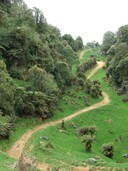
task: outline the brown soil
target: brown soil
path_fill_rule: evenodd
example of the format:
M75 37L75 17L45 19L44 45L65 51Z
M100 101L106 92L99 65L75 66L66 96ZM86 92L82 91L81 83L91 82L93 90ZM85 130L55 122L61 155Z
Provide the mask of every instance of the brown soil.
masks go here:
M100 69L104 66L104 62L102 61L97 61L97 65L91 72L87 78L88 79L89 79Z
M103 100L100 102L90 106L90 107L85 108L66 117L55 121L46 123L42 125L36 127L31 130L30 130L23 135L19 140L15 142L13 146L7 151L7 154L13 158L18 159L19 159L22 153L23 153L24 147L27 142L29 139L33 134L41 129L45 129L49 127L57 124L62 122L62 120L68 121L77 116L88 111L93 110L102 106L106 105L110 102L109 95L104 92L102 92L103 96ZM97 62L97 65L94 69L90 74L88 77L88 79L94 74L101 68L104 66L104 62L100 61L101 62ZM39 163L38 166L39 169L43 171L47 171L48 165L43 163ZM89 170L88 167L74 167L74 171L78 171L76 170L83 171L87 171ZM89 50L82 52L82 55L86 52L88 51Z

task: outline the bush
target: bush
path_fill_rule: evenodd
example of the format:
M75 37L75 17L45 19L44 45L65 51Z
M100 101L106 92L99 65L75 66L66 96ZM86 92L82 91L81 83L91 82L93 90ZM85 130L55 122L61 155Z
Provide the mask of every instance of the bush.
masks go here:
M97 129L96 126L85 126L87 127L80 128L79 131L79 135L81 136L85 135L89 135L93 136Z
M0 123L0 140L3 139L9 139L9 138L11 134L15 129L15 121L16 121L15 117L11 117L13 118L6 116L1 116L0 119L1 120Z
M91 58L87 61L79 65L78 64L77 72L85 72L91 68L96 65L96 59L97 58L93 57Z
M113 158L114 152L114 148L113 143L108 143L103 145L102 145L101 149L102 153L103 154L107 157L109 158Z
M102 96L102 93L99 81L95 80L93 81L87 80L85 85L85 89L88 94L89 94L94 98L99 98L97 97Z
M58 96L53 95L49 96L41 92L26 91L24 88L18 87L17 86L17 90L15 94L15 110L18 115L35 115L35 114L39 116L43 119L47 118L53 115L53 112L57 105L58 101Z

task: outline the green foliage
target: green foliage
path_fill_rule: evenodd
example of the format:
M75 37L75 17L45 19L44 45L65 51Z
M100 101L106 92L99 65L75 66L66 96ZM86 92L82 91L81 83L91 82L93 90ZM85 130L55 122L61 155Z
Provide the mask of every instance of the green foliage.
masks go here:
M67 41L69 45L73 48L74 42L74 41L73 37L69 34L65 34L64 36L63 34L63 39Z
M117 35L117 39L118 43L123 42L127 43L128 45L128 25L123 25L125 26L121 26L118 30Z
M115 41L115 34L113 32L109 31L107 31L104 35L103 37L102 50L106 55L107 53L107 52L112 45L114 45Z
M0 152L0 170L3 171L15 171L15 168L14 168L17 162L16 160L10 157L6 154L2 152Z
M107 77L110 82L110 84L114 85L119 88L123 89L123 93L126 93L126 89L127 88L123 87L123 82L126 81L127 81L128 69L127 57L128 55L128 40L127 42L128 26L126 25L119 28L117 33L116 36L116 43L110 47L110 49L108 51L107 62L106 67L107 65Z
M87 152L91 152L92 144L94 142L95 138L95 136L87 135L86 134L83 138L82 143L85 143L85 151Z
M113 55L111 56L115 55L115 45L112 45L108 51L107 50L108 55Z
M93 136L93 135L96 131L97 130L96 126L85 126L87 127L83 127L79 129L79 135L84 136L85 135L89 135Z
M86 45L87 48L91 48L94 49L98 47L99 45L99 43L94 41L92 42L87 42Z
M5 139L9 139L9 138L14 130L15 130L15 118L11 117L13 118L11 118L7 116L0 116L0 121L1 119L0 124L0 140Z
M33 83L34 87L36 91L40 91L45 92L45 93L50 95L50 94L59 92L59 90L54 80L54 76L50 74L49 74L44 70L40 68L35 65L36 66L34 66L30 69L29 70L30 79Z
M37 31L41 33L42 32L43 32L45 27L47 27L47 25L46 18L44 16L42 11L35 7L34 6L33 12L34 12L36 27L37 27Z
M109 158L113 158L114 152L114 150L113 143L108 143L103 145L102 145L101 149L102 153L103 154L107 157Z
M85 87L86 92L90 94L93 98L99 98L97 97L102 96L102 90L101 92L100 82L97 80L92 81L88 80L86 80Z
M63 62L60 62L58 61L55 66L54 74L55 78L55 79L57 83L60 88L65 88L63 87L69 84L69 82L71 75L70 69L67 63Z
M72 36L69 34L65 34L64 36L63 34L63 39L67 41L68 43L76 53L79 49L83 48L83 41L81 37L79 35L76 39L75 41Z
M16 92L15 95L15 110L17 114L21 116L30 115L35 115L39 116L43 119L47 118L53 115L53 111L54 111L56 107L58 102L58 98L57 95L52 96L48 96L41 92L37 91L33 92L34 91L26 91L24 90L26 89L18 87Z
M71 66L78 63L78 57L76 53L75 53L71 47L72 46L67 45L63 50L63 54L66 58L66 62L70 65L68 66Z
M96 65L96 59L97 58L93 57L91 58L87 61L86 61L83 63L78 65L77 72L81 71L85 73L85 72L91 68Z
M11 78L8 73L6 69L6 67L5 63L1 60L0 61L0 99L3 99L0 102L0 108L4 114L6 114L11 115L14 111L14 106L15 102L14 100L15 86L12 79Z
M80 86L84 87L85 85L86 80L86 76L85 76L84 72L80 71L78 72L77 73L77 74L72 76L70 80L70 84L73 85Z
M22 0L18 0L14 1L0 1L0 22L1 26L0 33L0 58L6 63L0 62L1 67L0 70L0 79L1 83L0 88L0 97L3 101L0 101L0 108L4 115L8 114L9 115L15 114L19 116L36 115L40 116L43 119L52 116L55 109L58 103L58 98L60 98L60 94L62 89L69 85L69 81L71 77L71 68L74 64L77 65L78 57L70 45L67 40L63 39L60 33L59 29L47 23L42 11L36 8L30 9L27 6ZM76 44L73 44L74 40L72 37L72 47L75 45L77 49L81 48L83 43L81 37L76 38ZM8 69L4 68L5 63Z
M80 51L78 50L83 48L83 41L81 37L79 36L78 36L75 41L75 43L73 47L74 51L77 51L75 52Z
M78 165L82 166L83 162L89 158L94 158L96 157L101 159L97 160L97 165L105 167L112 167L111 169L119 170L128 169L127 159L122 158L123 154L127 153L127 144L128 146L127 138L128 134L127 133L128 129L127 128L128 119L127 114L127 104L122 102L120 96L117 96L116 92L109 86L104 78L105 71L103 70L96 73L92 79L93 80L97 79L101 82L102 90L106 92L110 95L111 102L107 105L102 107L85 113L81 115L76 117L70 121L66 122L66 127L69 133L69 135L64 134L57 131L57 127L55 126L48 127L47 129L43 130L43 136L48 136L49 138L55 146L55 149L50 151L50 153L39 151L39 141L40 141L39 137L42 136L42 130L33 135L26 147L26 151L30 145L34 143L34 147L31 152L29 150L31 156L37 156L38 161L42 161L42 157L44 162L51 164L51 165L57 163L61 168L65 168L65 165ZM92 153L87 153L83 152L84 144L83 142L83 147L78 136L76 136L76 130L71 125L72 121L78 128L87 125L96 125L98 131L96 135L96 140L93 146ZM113 160L103 156L101 153L101 146L107 142L114 142L114 155ZM58 110L58 114L64 117L64 115L68 116L71 112L71 108L67 110L70 101L64 106L63 102L61 108L65 110L61 112ZM122 135L122 142L120 139L120 135ZM72 91L78 93L77 90ZM81 100L81 99L77 101L79 102ZM80 106L82 102L78 105ZM118 110L118 115L116 114ZM81 91L81 95L83 94ZM107 121L111 120L111 122Z
M85 151L87 152L91 152L92 144L94 142L95 138L94 134L95 134L97 128L95 127L97 126L87 126L89 127L85 126L87 127L80 128L79 133L79 135L83 136L82 144L83 143L85 143Z

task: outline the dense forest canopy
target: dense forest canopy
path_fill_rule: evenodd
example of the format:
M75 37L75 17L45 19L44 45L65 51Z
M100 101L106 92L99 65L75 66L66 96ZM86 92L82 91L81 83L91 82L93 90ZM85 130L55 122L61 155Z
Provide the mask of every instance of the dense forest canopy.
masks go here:
M117 33L114 33L109 31L104 34L102 47L102 51L106 54L107 58L107 76L110 82L118 88L119 94L121 93L121 94L125 93L126 95L128 92L128 25L123 25L125 26L121 26L118 30Z
M83 43L82 38L78 36L75 41L70 35L72 43L69 40L69 38L65 38L66 35L62 37L59 29L49 24L44 16L42 11L35 7L33 9L29 9L25 3L21 0L4 0L0 2L0 27L1 25L0 34L0 79L1 83L0 88L0 98L3 99L0 103L0 109L3 115L16 115L33 114L35 113L41 116L41 118L46 118L52 115L54 109L57 104L58 100L63 89L68 85L72 75L72 66L79 64L78 57L76 52L83 47ZM24 84L24 86L19 86L18 81L22 81Z

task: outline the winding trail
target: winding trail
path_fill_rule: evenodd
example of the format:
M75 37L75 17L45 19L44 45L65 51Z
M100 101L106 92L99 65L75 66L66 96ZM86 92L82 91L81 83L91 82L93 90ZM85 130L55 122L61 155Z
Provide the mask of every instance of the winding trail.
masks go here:
M83 50L80 55L80 58L81 60L84 54L85 53L91 50L92 49L86 49L88 50Z
M7 154L13 158L18 159L19 159L22 153L23 153L24 147L27 142L29 139L33 134L41 129L45 129L51 126L53 126L57 124L62 122L62 120L68 121L77 116L88 111L93 110L102 106L106 105L110 102L109 95L104 92L102 92L103 98L104 99L100 102L85 108L66 117L65 118L61 118L61 119L46 123L36 127L29 131L24 134L19 140L15 142L13 146L7 151ZM87 78L88 79L93 76L96 72L104 66L104 62L100 61L96 63L98 64L97 65ZM39 163L36 167L43 171L46 171L48 167L47 164L43 163ZM83 51L85 52L82 52L80 56L81 56L87 51Z

